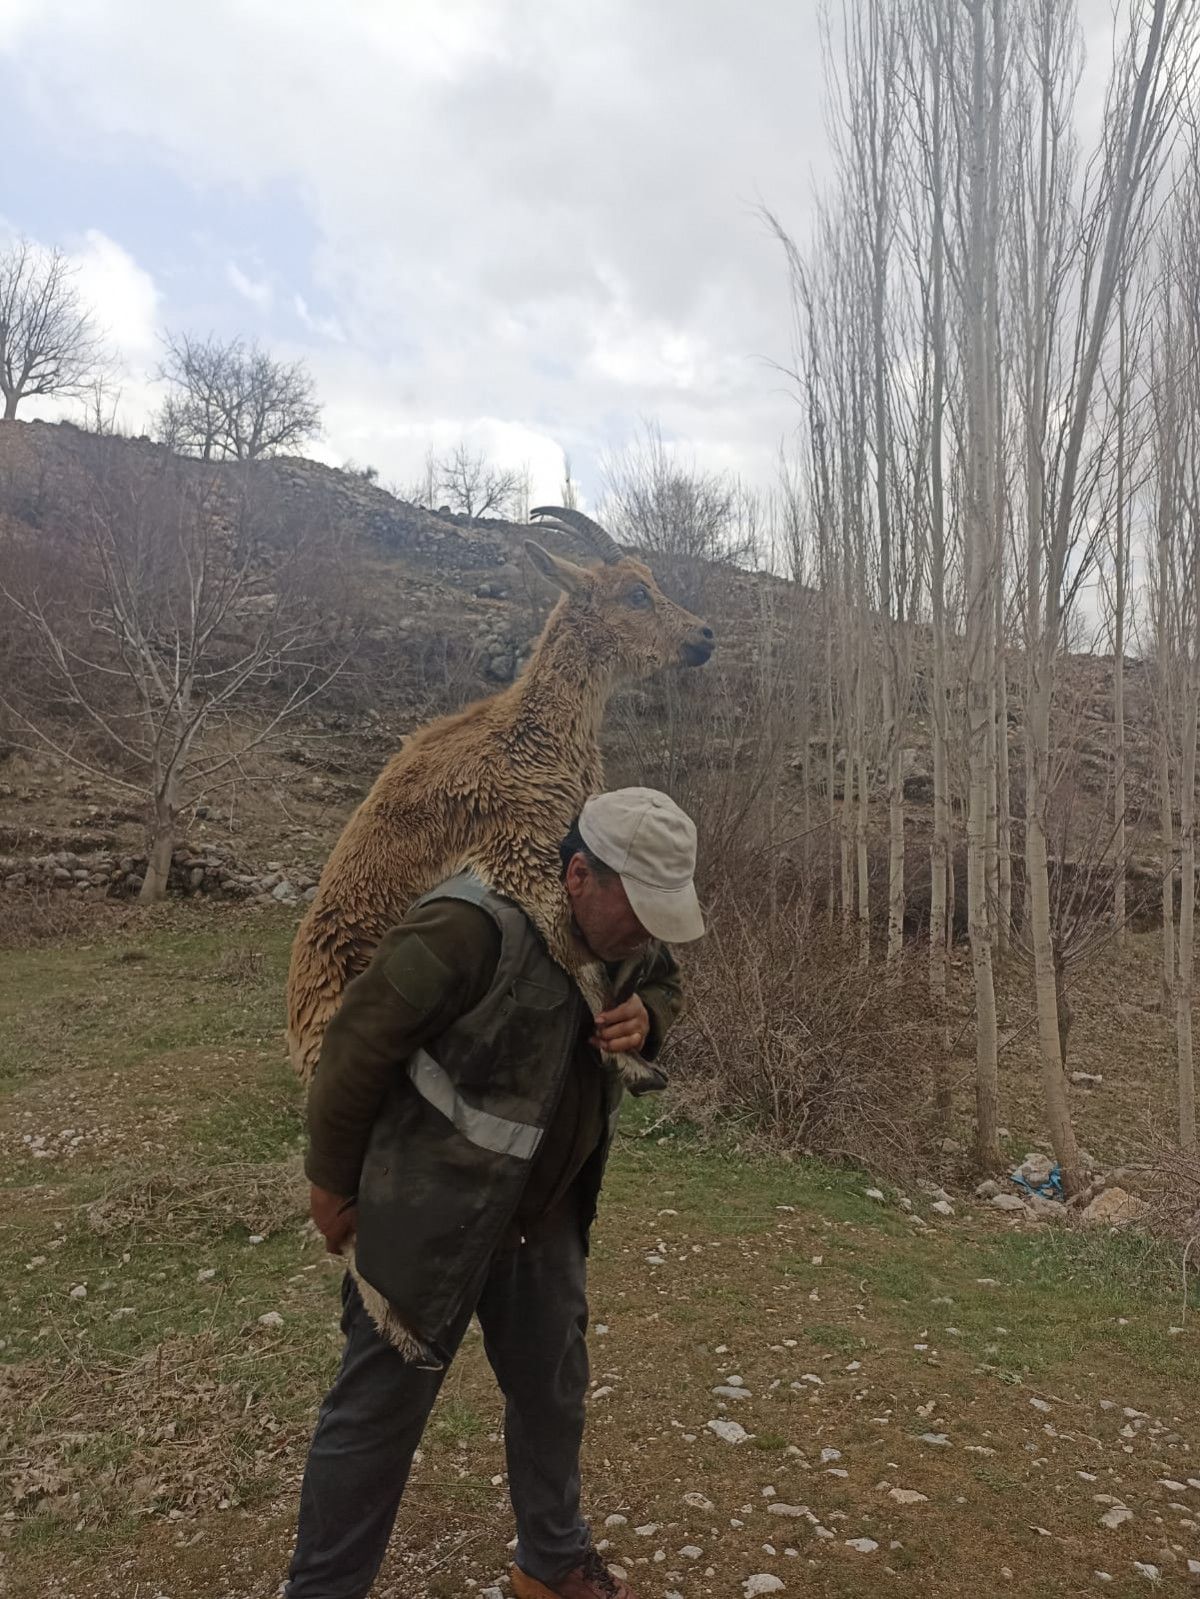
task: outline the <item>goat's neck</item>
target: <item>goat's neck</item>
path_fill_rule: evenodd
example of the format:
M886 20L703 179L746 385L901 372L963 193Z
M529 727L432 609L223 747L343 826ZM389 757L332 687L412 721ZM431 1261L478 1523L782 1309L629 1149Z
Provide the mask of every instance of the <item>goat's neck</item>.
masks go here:
M594 744L614 680L613 662L606 658L598 658L600 652L577 616L567 609L552 621L515 688L517 726L554 734L566 748L583 743Z

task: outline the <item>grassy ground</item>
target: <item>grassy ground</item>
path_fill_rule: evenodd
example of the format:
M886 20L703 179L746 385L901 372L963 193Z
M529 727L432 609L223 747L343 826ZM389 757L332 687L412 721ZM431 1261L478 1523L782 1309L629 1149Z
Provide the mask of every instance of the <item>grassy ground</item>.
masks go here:
M748 1575L776 1573L789 1593L973 1595L1007 1587L1046 1594L1140 1594L1148 1583L1135 1562L1159 1568L1163 1587L1185 1587L1188 1557L1200 1560L1200 1336L1171 1259L1143 1241L1032 1231L964 1203L944 1221L913 1191L928 1228L865 1196L867 1176L714 1151L631 1110L610 1177L593 1261L593 1402L586 1465L588 1511L644 1597L739 1594ZM188 908L142 916L94 941L0 956L0 1249L4 1282L0 1340L0 1590L12 1596L267 1599L284 1571L308 1432L337 1360L336 1278L302 1220L299 1097L281 1057L279 1006L290 926L281 916ZM510 1534L495 1394L476 1338L447 1380L377 1591L401 1599L442 1599L500 1578ZM750 1436L729 1444L706 1425L736 1420ZM737 1376L746 1399L723 1399L711 1390ZM1115 1068L1085 1037L1087 1069ZM1120 1504L1134 1515L1111 1530L1099 1518Z

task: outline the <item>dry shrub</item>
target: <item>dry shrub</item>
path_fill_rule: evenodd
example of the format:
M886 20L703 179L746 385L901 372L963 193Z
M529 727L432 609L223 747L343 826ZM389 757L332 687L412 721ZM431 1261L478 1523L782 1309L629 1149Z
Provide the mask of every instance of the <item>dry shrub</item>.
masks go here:
M862 969L854 945L796 898L771 914L726 899L705 940L696 946L687 973L688 1009L672 1037L669 1066L683 1113L705 1127L731 1126L761 1146L848 1160L900 1177L917 1171L929 1097L931 1053L936 1041L924 967L906 955L894 967Z
M284 1162L238 1163L215 1167L183 1167L128 1179L91 1203L86 1212L89 1228L101 1237L144 1232L156 1242L191 1243L211 1238L232 1226L242 1226L250 1233L266 1237L304 1216L306 1208L299 1157Z
M81 935L87 929L94 930L97 906L95 901L59 891L37 891L12 890L0 892L0 949L23 949Z
M1185 1261L1192 1270L1200 1270L1200 1153L1179 1146L1172 1142L1159 1141L1156 1146L1151 1164L1154 1212L1154 1221L1157 1228L1185 1244Z

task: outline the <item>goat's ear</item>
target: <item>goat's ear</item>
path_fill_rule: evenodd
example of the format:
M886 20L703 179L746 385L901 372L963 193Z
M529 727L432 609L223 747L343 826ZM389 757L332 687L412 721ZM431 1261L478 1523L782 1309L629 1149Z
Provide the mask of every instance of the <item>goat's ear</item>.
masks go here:
M573 595L584 591L590 585L590 575L585 569L552 554L534 541L526 539L524 548L531 562L543 577L567 593Z

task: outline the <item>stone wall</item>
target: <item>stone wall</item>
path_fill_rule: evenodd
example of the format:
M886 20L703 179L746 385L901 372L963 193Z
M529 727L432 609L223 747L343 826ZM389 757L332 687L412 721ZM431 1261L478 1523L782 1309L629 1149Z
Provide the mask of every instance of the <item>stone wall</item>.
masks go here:
M197 850L184 844L173 853L168 892L182 897L205 896L229 900L249 900L297 903L314 898L317 877L306 870L287 870L282 862L268 862L264 872L245 865L219 846L205 846ZM0 883L5 891L52 890L95 898L134 898L143 885L147 855L105 850L80 855L65 850L28 858L0 856Z

